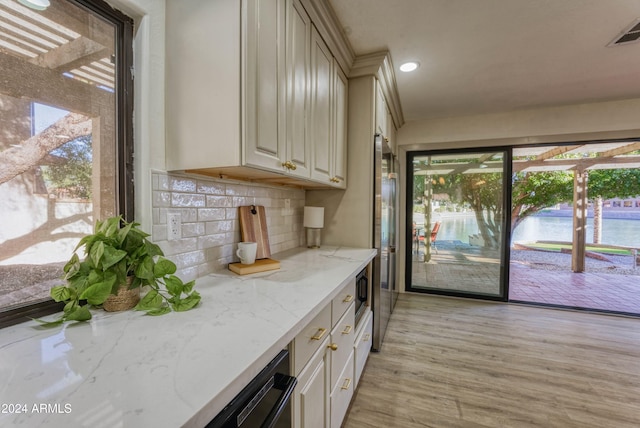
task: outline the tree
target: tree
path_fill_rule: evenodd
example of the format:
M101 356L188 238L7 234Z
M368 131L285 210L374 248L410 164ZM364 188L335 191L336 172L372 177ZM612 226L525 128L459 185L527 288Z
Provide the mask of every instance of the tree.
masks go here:
M525 218L560 203L573 201L573 173L566 171L545 171L543 172L522 172L514 173L512 179L512 186L511 229L512 232Z
M40 133L26 140L18 146L13 146L0 152L0 185L27 171L38 164L49 152L74 139L91 134L91 120L85 116L75 113L70 113Z
M92 167L92 142L90 134L89 136L84 136L69 142L50 152L51 155L61 160L61 161L45 167L44 172L45 179L54 189L64 189L70 198L91 199L92 191L91 183Z
M640 169L635 168L629 169L621 169L589 170L588 196L591 199L598 197L605 199L634 197L640 195Z

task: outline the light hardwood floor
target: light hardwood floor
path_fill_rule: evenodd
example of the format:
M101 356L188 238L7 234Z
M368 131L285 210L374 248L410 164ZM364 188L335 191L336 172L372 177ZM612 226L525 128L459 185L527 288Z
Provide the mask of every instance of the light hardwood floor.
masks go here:
M640 427L640 319L460 299L402 294L390 322L381 353L371 354L343 428L481 427L554 427L609 428Z

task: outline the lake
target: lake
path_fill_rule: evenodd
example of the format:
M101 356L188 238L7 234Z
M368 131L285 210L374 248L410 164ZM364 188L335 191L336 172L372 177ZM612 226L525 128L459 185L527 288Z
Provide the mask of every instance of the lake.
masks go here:
M525 219L516 229L512 237L512 242L523 241L549 240L556 241L572 241L572 217L533 216ZM624 219L603 219L601 244L629 246L640 246L640 220ZM439 217L436 213L433 220L442 222L437 239L442 240L459 240L466 243L470 242L468 236L479 232L474 214ZM588 219L587 242L593 243L593 219ZM419 217L413 217L420 223Z

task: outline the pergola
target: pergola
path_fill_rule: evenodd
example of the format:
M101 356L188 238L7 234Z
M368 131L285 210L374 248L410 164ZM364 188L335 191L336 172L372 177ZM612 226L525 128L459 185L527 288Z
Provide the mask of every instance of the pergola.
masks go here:
M92 180L94 189L94 211L100 213L113 203L103 204L100 195L115 181L113 164L104 159L113 159L115 132L115 33L113 25L67 1L54 1L44 10L34 10L14 0L0 0L0 69L5 71L0 81L0 104L15 105L13 112L1 117L0 124L4 131L0 143L0 183L6 182L42 162L50 151L82 135L92 135L94 167ZM71 112L46 131L36 135L30 134L29 104L32 101Z
M640 141L603 141L603 142L560 145L550 145L513 148L512 172L574 171L572 270L576 272L583 272L585 268L586 252L587 198L588 171L598 169L640 168L640 155L631 154L640 150ZM414 164L414 175L432 176L439 175L503 172L503 158L494 152L486 153L445 154L437 156L439 162L432 163L430 156L426 164ZM601 226L601 200L594 205L594 229L599 230ZM430 206L431 188L426 185L427 206ZM430 225L430 211L426 215L426 225ZM425 253L425 261L430 257Z

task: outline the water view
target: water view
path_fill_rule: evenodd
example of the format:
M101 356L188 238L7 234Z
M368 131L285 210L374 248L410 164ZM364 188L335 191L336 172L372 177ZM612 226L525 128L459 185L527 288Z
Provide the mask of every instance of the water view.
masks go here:
M572 217L533 216L525 219L516 229L512 237L512 242L521 242L541 240L572 241ZM633 246L640 246L640 220L626 219L603 219L601 244ZM475 234L479 232L474 214L460 214L462 215L444 216L436 215L433 221L441 221L441 226L437 240L457 240L467 243L469 242L469 235ZM587 242L593 243L593 219L588 219ZM417 223L421 224L421 214L414 217Z

